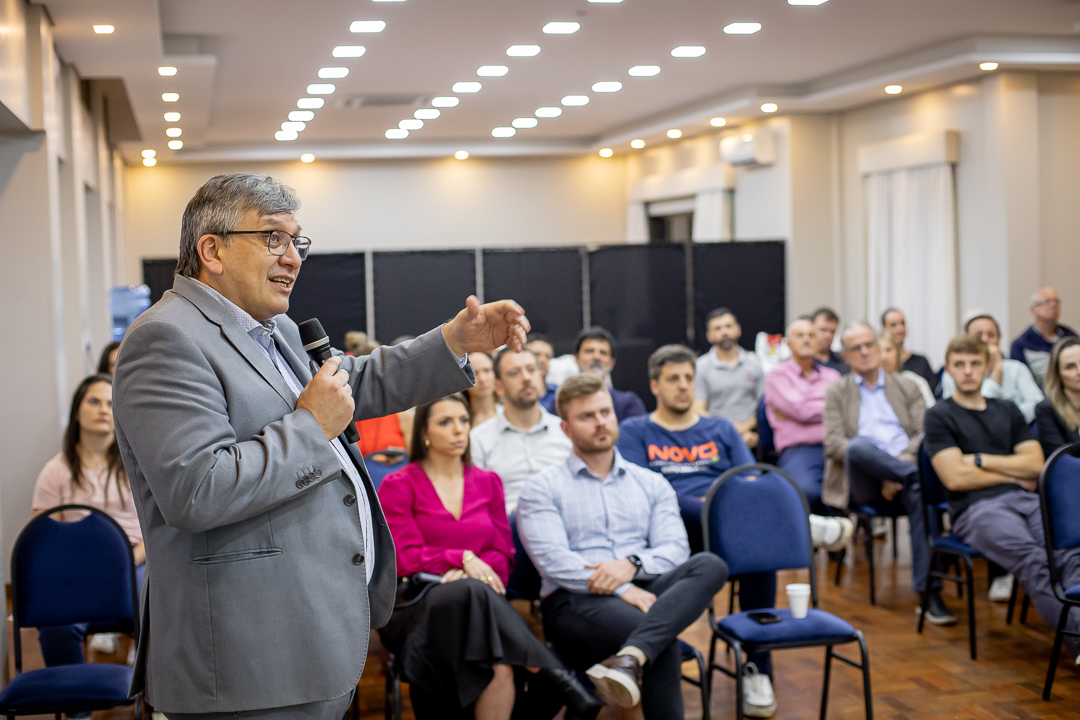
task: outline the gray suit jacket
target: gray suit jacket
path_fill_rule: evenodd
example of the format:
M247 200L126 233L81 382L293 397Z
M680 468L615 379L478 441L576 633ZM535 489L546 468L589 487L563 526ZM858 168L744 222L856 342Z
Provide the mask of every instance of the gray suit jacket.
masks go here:
M355 491L313 415L295 408L295 398L266 352L246 334L220 303L188 278L176 277L173 289L134 322L122 343L116 373L114 407L116 433L133 492L147 550L147 579L141 602L142 628L132 692L146 688L149 702L159 710L183 713L231 712L293 705L341 697L356 685L365 663L370 628L384 625L392 611L396 582L395 548L375 492L355 445L348 446L362 477L372 511L376 557L366 559ZM468 387L473 380L470 366L462 371L438 328L409 343L377 350L365 358L345 358L359 419L387 415ZM309 363L293 321L279 316L274 338L301 383L310 381ZM370 586L366 582L365 564L375 563Z
M844 467L844 458L849 441L858 436L861 395L853 373L847 375L827 388L825 410L823 420L825 435L824 445L826 460L822 499L826 505L847 509L849 497L849 486ZM925 411L925 402L917 385L911 380L896 374L885 373L885 395L910 441L901 458L912 463L916 462L918 448L923 436L923 423Z

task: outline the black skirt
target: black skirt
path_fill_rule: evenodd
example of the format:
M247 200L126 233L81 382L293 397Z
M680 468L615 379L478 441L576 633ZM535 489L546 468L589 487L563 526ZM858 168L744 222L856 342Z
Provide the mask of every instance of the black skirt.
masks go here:
M505 598L480 581L468 578L444 584L436 584L426 589L418 602L395 610L386 626L379 631L383 644L397 655L403 677L410 685L410 692L417 717L423 717L425 708L442 708L439 717L448 717L448 702L462 710L471 707L493 678L495 664L511 665L519 679L519 691L531 675L520 670L525 667L558 669L562 666L554 655L535 637L526 623Z

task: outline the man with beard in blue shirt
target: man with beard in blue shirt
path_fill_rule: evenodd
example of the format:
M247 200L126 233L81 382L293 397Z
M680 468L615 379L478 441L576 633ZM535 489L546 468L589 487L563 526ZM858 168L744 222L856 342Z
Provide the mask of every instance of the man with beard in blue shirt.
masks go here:
M693 412L696 355L690 349L680 345L664 345L651 355L648 364L650 388L657 400L657 411L623 420L619 428L618 449L626 460L659 473L669 481L677 493L692 553L703 549L700 515L705 496L715 479L730 468L755 462L753 457L736 428L727 419L701 416ZM744 688L744 716L757 718L773 716L777 706L771 683L771 661L768 653L755 653L748 658ZM739 603L742 610L774 607L776 598L776 573L755 573L739 577ZM851 535L854 526L848 518L829 518L811 515L811 528L814 544L832 550L844 547Z

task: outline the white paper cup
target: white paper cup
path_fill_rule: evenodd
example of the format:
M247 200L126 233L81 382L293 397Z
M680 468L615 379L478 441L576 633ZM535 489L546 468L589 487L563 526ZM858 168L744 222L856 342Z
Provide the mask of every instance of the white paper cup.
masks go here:
M801 619L806 618L809 606L811 588L809 584L803 583L794 583L786 585L786 588L792 619Z

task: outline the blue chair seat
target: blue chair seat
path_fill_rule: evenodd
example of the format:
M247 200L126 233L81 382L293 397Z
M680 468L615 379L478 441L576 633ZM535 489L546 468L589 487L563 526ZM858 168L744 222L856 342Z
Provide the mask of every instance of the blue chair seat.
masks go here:
M1080 602L1080 585L1076 585L1066 590L1064 594L1067 599L1073 601Z
M936 548L967 554L974 558L980 558L981 554L976 549L965 543L954 534L933 538L933 546Z
M899 517L906 515L906 510L900 506L881 507L870 505L860 505L855 507L855 513L862 514L871 517L882 517L886 518Z
M9 710L65 708L76 710L83 706L106 707L110 704L122 705L130 703L128 692L133 669L125 665L106 663L89 663L78 665L64 665L24 672L14 677L0 694L0 715Z
M727 616L717 622L721 629L737 638L744 643L759 644L797 644L807 642L826 644L834 641L838 643L851 641L856 635L856 629L847 622L827 612L815 609L809 609L807 617L802 619L793 619L789 609L772 609L767 611L781 617L780 622L769 624L761 624L748 617L748 613L761 611L746 611Z

